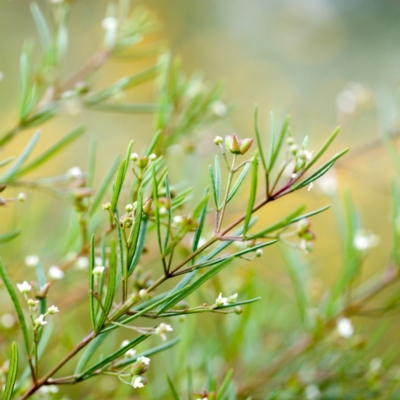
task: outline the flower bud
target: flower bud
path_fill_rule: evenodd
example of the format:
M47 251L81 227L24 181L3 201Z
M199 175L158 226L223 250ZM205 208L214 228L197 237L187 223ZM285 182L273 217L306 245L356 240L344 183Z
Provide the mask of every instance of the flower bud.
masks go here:
M247 138L239 140L235 134L231 135L229 135L225 136L225 145L227 149L228 150L232 153L235 154L239 154L243 155L244 154L248 151L251 146L253 139Z
M242 307L238 306L237 305L234 309L235 314L239 315L242 314L243 310L242 312Z
M146 168L149 162L149 158L146 156L142 157L140 157L136 162L137 166L141 169L145 168L145 166Z
M223 141L222 137L218 136L216 136L214 140L214 144L217 145L219 145L223 143Z
M131 204L127 204L125 208L126 212L131 212L133 209L133 205Z
M307 232L311 225L310 221L306 218L302 218L297 224L297 233L300 235L306 232Z
M102 205L103 210L110 210L111 204L110 202L107 202L103 204Z
M149 198L145 203L143 206L143 213L147 215L150 213L152 204L152 198Z

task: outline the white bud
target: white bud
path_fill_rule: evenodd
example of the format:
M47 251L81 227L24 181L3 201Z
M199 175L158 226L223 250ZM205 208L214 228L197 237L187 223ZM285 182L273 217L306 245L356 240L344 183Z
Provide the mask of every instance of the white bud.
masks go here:
M103 274L105 267L103 266L96 266L93 270L93 275L100 276Z
M54 265L50 267L48 271L48 276L53 279L55 280L59 280L63 279L65 274L63 270L62 270L57 266Z
M26 266L31 267L36 267L39 261L39 257L36 255L29 255L25 257L25 262Z
M345 338L349 338L353 335L354 331L353 324L352 326L351 320L345 317L344 317L337 319L337 330L340 336L341 336Z
M101 25L104 30L114 30L117 28L118 24L118 20L114 17L107 17L105 18L104 18Z
M150 154L149 156L149 160L153 161L156 160L157 156L157 155L153 153L154 154Z

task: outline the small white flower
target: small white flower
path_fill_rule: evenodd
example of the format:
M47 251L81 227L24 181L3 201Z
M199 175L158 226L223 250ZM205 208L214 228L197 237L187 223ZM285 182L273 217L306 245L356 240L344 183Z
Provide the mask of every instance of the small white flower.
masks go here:
M40 393L47 394L54 394L58 393L59 389L56 385L49 385L47 386L43 386L39 389Z
M59 267L55 265L51 265L48 271L48 273L49 277L55 280L60 280L64 278L64 271L59 268Z
M137 161L139 159L139 155L136 153L132 153L130 157L132 161Z
M47 312L52 315L59 312L59 311L58 307L57 307L53 305L49 307Z
M17 197L19 202L25 202L27 198L27 197L26 193L22 192L20 193L19 193Z
M141 376L137 376L137 377L133 379L132 384L133 388L139 388L144 387L144 383L142 382L142 378Z
M18 290L22 293L26 293L30 292L32 288L30 284L26 281L25 281L21 284L17 284L17 286Z
M236 293L228 297L227 302L228 304L232 304L236 302L237 301L238 293Z
M29 255L25 257L25 263L27 267L36 267L39 261L39 257L36 255Z
M256 258L257 257L261 257L263 254L263 250L261 249L257 249L255 253Z
M361 252L366 251L377 246L379 242L379 238L371 232L365 230L361 230L356 233L356 234L353 240L353 244L355 249L359 250Z
M151 359L144 356L141 356L137 358L137 362L140 363L144 364L145 366L149 366L151 360L149 360Z
M78 167L76 166L71 168L67 171L67 175L71 177L72 178L76 178L74 179L81 178L83 175L82 170Z
M130 341L128 340L124 340L121 344L121 348L124 347L130 343Z
M222 117L226 115L227 111L227 107L226 106L222 101L218 100L217 100L212 103L211 104L211 109L214 114L218 117Z
M215 302L215 303L217 307L224 306L228 304L228 298L224 297L222 297L222 293L220 293Z
M166 341L167 338L165 333L173 331L173 329L170 325L163 323L162 323L157 327L155 329L155 334L159 335L163 341Z
M44 320L45 317L42 313L35 321L36 325L39 326L43 326L47 324L48 322Z
M106 30L114 30L117 28L118 24L118 20L114 17L108 17L104 18L101 24L103 29Z
M309 400L316 400L320 398L321 397L321 393L317 385L311 384L306 386L305 391L306 399Z
M340 336L341 336L345 338L349 338L353 335L354 331L353 324L352 326L351 320L345 317L344 317L337 319L337 330Z
M166 215L168 211L166 207L160 207L159 210L159 214L162 215Z
M103 266L96 266L93 270L93 275L99 276L103 274L105 267Z
M153 161L157 159L157 155L153 153L149 155L149 160Z
M378 358L375 358L371 360L369 364L369 370L372 372L376 372L381 369L382 365L382 360Z
M311 160L312 156L312 152L309 152L311 151L305 149L304 151L303 149L303 152L304 156L307 161Z
M125 357L129 358L133 358L136 354L136 350L132 349L128 350L125 354Z
M308 191L310 191L313 187L314 186L312 182L311 182L308 187Z
M36 307L36 306L39 302L38 300L30 299L28 299L28 305L31 307Z
M0 318L0 322L1 324L4 328L10 328L14 326L15 322L16 322L14 317L12 314L6 313L7 314L3 314Z
M79 257L76 262L76 264L77 268L81 270L85 270L87 269L89 265L89 261L87 257Z
M181 216L178 215L173 217L173 223L178 226L179 226L184 222L184 218Z

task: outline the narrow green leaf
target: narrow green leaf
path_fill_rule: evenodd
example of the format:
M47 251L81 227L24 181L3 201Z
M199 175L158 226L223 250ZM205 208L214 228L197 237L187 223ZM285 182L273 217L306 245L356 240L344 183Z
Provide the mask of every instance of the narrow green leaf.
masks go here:
M400 245L399 247L400 239L400 232L399 228L400 214L400 193L395 181L393 181L391 186L392 208L392 256L394 261L397 266L400 266Z
M158 194L158 187L156 173L155 168L153 163L152 167L153 181L153 197L154 215L156 227L157 239L160 254L163 265L164 270L165 274L167 270L164 251L162 243L163 243L162 239L161 228L161 218L159 213Z
M193 266L193 268L199 269L211 266L219 263L230 258L235 258L240 257L249 253L254 252L258 250L271 245L277 242L279 240L272 240L272 241L259 244L245 249L235 253L230 254L226 256L219 258L207 260L199 263Z
M164 242L164 246L165 250L168 247L171 229L172 221L172 199L169 182L169 179L168 172L165 177L165 193L167 200L168 207L167 208L167 217L168 219L167 224L166 234Z
M103 342L106 338L109 335L106 333L102 333L102 334L93 339L85 349L84 352L79 360L79 361L74 372L74 375L80 375L89 361L93 355Z
M0 182L4 183L13 178L14 176L18 171L21 166L29 156L36 144L40 136L40 131L37 131L22 152L13 163L5 172L0 178Z
M204 198L205 199L207 200L205 202L201 202L203 206L201 211L200 214L199 223L197 228L193 239L192 252L196 251L199 243L204 226L207 213L208 200L209 200L208 188L207 187ZM195 258L192 258L191 262L192 264L195 262Z
M315 155L309 163L305 166L304 170L306 171L310 169L326 151L339 133L341 127L339 125L334 131L327 140L321 148Z
M230 369L225 376L223 381L217 393L216 400L222 400L227 388L231 381L233 373L233 369Z
M157 309L157 315L172 307L180 301L185 298L197 289L227 266L231 262L233 258L229 257L216 265L212 268L211 268L195 281L191 285L186 287L181 292L177 292L175 296Z
M8 164L14 160L14 156L12 156L2 161L0 161L0 168Z
M97 104L106 100L112 96L117 94L123 91L147 81L155 76L158 71L158 66L153 66L144 71L138 73L127 77L124 77L108 87L92 93L86 96L84 101L85 105L92 105Z
M105 299L103 307L103 310L101 310L101 316L98 323L97 327L97 331L100 331L104 323L107 319L107 317L112 307L115 294L116 287L117 265L117 259L116 244L114 240L111 243L111 249L109 259L108 277L106 298Z
M308 185L312 182L324 175L333 166L337 160L349 151L349 148L347 148L333 156L333 157L328 161L310 176L303 181L296 185L293 185L292 188L293 190L297 190L303 187Z
M30 162L26 164L23 168L19 169L15 175L20 177L31 171L35 169L53 157L67 146L69 145L79 137L85 132L85 128L81 126L76 128L70 132L52 146L45 151L39 156Z
M14 341L12 344L10 361L9 368L6 380L4 392L2 400L9 400L12 398L14 387L16 380L18 368L18 350L17 345Z
M306 206L302 205L294 211L281 220L258 232L252 235L246 237L247 240L250 240L262 237L268 234L277 230L285 227L292 223L293 220L301 214L304 210Z
M170 389L172 396L174 400L180 400L180 399L172 381L169 376L165 377L167 378L168 385Z
M96 330L96 320L95 307L94 288L94 275L93 271L95 267L95 250L94 235L92 235L91 240L90 246L89 265L89 306L91 325L94 332L98 332Z
M215 179L213 169L211 165L209 165L209 171L211 182L212 189L215 206L218 211L219 208L218 197L217 192Z
M116 172L118 168L119 162L119 157L117 157L106 174L95 194L90 208L89 215L93 215L93 214L96 210L100 204L103 197L112 180L112 179Z
M290 221L289 224L292 224L297 222L303 219L308 218L312 216L316 215L330 208L331 206L332 205L328 205L321 208L310 212L295 218Z
M156 147L158 141L162 133L162 130L160 129L155 133L149 146L147 150L146 151L145 155L148 156L153 152Z
M9 278L3 263L0 258L0 275L2 279L12 301L18 318L22 333L24 341L25 348L26 350L26 354L29 355L30 353L29 337L27 327L22 308L21 306L14 288Z
M252 163L252 176L251 183L249 200L247 206L246 214L244 222L243 233L244 238L246 236L253 211L254 204L256 199L257 189L258 167L258 158L256 154L253 156Z
M115 363L115 367L118 368L126 367L126 366L131 364L135 362L140 356L148 357L166 350L172 347L177 344L180 340L180 338L178 337L170 341L164 343L160 345L149 349L135 355L134 357L122 360Z
M149 337L149 335L141 335L116 351L104 358L100 361L79 374L77 381L88 379L96 370L105 368L115 360L122 356L129 350L135 347L140 343Z
M49 49L52 43L52 39L49 28L45 19L37 3L34 2L30 4L31 11L39 34L40 40L44 50L45 50Z
M215 194L217 202L217 209L219 209L220 198L221 188L221 172L219 160L218 155L215 155L215 163L214 161L215 167L215 190L216 194Z
M143 217L142 220L140 227L139 236L132 259L132 260L129 267L129 275L131 275L138 264L145 244L145 242L147 231L147 227L148 221L147 217Z
M3 234L0 235L0 244L7 242L13 239L20 234L20 232L19 230L16 230Z
M286 117L282 126L278 139L276 146L275 148L274 146L273 152L270 156L270 158L268 162L268 171L271 171L279 155L286 133L288 129L290 120L289 117ZM271 145L272 147L272 142Z
M258 124L258 106L256 103L254 110L254 129L255 131L257 144L260 156L264 170L267 174L268 171L266 162L263 150L263 147L260 135Z
M120 165L115 185L112 199L111 204L111 211L115 211L119 197L121 191L125 176L125 174L126 166L127 162L125 158Z
M132 149L133 144L133 140L131 140L128 145L125 156L126 164L125 163L124 180L128 169L129 169L129 165L130 157Z
M129 260L129 265L130 265L134 254L137 248L140 230L141 225L143 217L143 191L141 186L138 191L136 211L133 227L132 228L128 239L129 247L129 254L128 252Z
M209 198L209 192L208 188L207 188L203 197L200 201L196 206L192 214L192 216L195 220L196 219L203 213L205 205L206 206L207 206Z
M230 191L227 199L227 203L234 197L244 180L250 168L250 163L247 163L243 168L242 172L241 173Z

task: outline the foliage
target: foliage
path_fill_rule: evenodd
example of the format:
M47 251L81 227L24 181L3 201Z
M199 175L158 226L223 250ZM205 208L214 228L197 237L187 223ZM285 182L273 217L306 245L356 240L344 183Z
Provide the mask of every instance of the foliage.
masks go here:
M17 124L0 135L0 148L4 148L24 131L40 127L69 107L134 114L146 112L154 113L154 132L146 148L139 151L132 140L127 146L123 159L116 158L99 185L95 185L96 147L90 148L88 173L73 166L65 176L24 179L81 137L86 129L78 126L39 155L31 157L40 138L40 130L35 132L19 155L0 161L1 212L9 212L11 203L26 201L26 194L7 197L8 189L14 187L39 189L69 200L75 211L77 223L65 234L66 248L62 263L47 272L38 257L32 255L25 261L36 270L36 279L16 284L9 278L9 272L0 259L0 274L18 319L20 333L12 347L3 398L59 395L57 386L80 384L86 380L110 376L135 389L158 386L153 382L164 381L164 388L152 390L159 398L190 399L268 399L320 398L361 398L394 398L398 393L398 374L392 371L386 373L377 359L366 367L365 358L373 343L354 335L350 317L366 313L388 312L398 307L399 295L390 292L376 309L369 309L371 299L398 279L398 184L393 184L393 254L390 266L383 275L366 284L359 282L363 261L376 240L372 234L363 230L349 192L345 195L343 220L339 228L346 227L346 237L343 241L343 271L332 288L316 303L308 289L308 267L299 254L312 251L315 239L309 218L328 209L329 205L305 213L306 205L298 205L284 217L269 225L257 219L257 213L284 197L312 185L327 173L349 149L342 150L323 161L339 131L335 130L316 152L308 150L307 136L297 145L287 117L277 133L272 114L269 138L259 130L257 106L254 113L255 140L231 135L214 138L216 153L213 165L208 166L209 186L188 187L170 178L168 148L188 137L192 138L195 150L199 140L195 133L211 124L229 110L221 100L222 86L219 82L208 88L197 75L188 77L183 73L180 61L156 43L140 44L142 37L156 29L158 24L148 12L139 9L130 16L128 1L121 0L117 5L110 5L102 25L105 31L103 45L79 72L62 84L59 69L67 53L70 4L58 1L49 6L50 22L36 3L30 5L43 49L39 55L28 42L21 55L20 99ZM221 284L235 265L246 264L263 255L263 249L270 246L280 247L292 286L299 317L286 326L285 342L266 354L254 345L267 330L263 313L255 310L260 297L255 278L249 280L240 293L224 297L226 285ZM71 343L64 310L49 304L54 281L66 276L63 294L72 293L82 282L76 278L76 266L88 269L84 301L87 319L78 330L87 329L78 342ZM95 89L93 74L110 59L137 58L139 54L152 58L155 64L141 72L122 78L100 89ZM210 343L200 335L199 349L192 348L191 341L199 331L196 314L241 314L252 302L257 304L233 323L219 326L220 342L234 339L224 355L217 343ZM155 86L154 104L117 103L114 96L150 80ZM167 351L184 361L170 370L146 378L151 356ZM235 368L207 366L207 358L219 353L227 360L234 355ZM57 329L58 340L68 351L60 357L49 357L53 329ZM179 323L187 317L187 324L180 338L166 339ZM237 216L232 210L239 196L244 193L247 201ZM0 234L0 245L14 239L19 230ZM118 332L129 332L129 340L117 346ZM220 295L215 299L206 288L212 284ZM204 389L197 387L201 376L207 381ZM153 398L151 390L143 389L147 398ZM399 157L387 142L394 158ZM192 194L204 193L193 201Z

